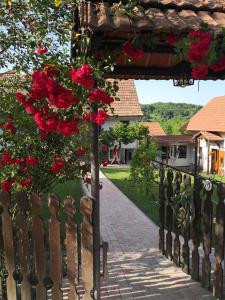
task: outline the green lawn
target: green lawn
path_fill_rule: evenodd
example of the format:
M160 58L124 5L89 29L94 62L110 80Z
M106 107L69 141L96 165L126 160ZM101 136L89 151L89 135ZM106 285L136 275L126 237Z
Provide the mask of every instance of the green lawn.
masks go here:
M71 196L75 199L77 210L77 217L79 221L81 217L79 211L80 203L80 199L83 195L83 193L80 181L76 180L72 180L64 183L60 183L55 186L50 193L51 194L57 194L55 195L59 198L60 204L60 208L59 219L61 220L65 220L66 216L65 211L63 207L63 201L66 196ZM48 219L50 216L48 208L48 202L46 198L45 197L45 201L43 201L42 214L43 219Z
M131 201L151 219L154 223L159 224L159 217L158 212L159 214L158 199L158 186L157 184L152 187L152 193L148 195L145 194L145 192L141 191L140 188L129 180L130 170L129 168L102 168L103 173L126 195Z

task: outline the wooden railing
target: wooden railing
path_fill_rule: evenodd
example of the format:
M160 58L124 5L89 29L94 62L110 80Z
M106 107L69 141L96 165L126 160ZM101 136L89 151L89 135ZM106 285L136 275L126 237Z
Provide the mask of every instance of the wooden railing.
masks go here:
M42 200L37 195L33 195L28 199L25 193L19 193L12 198L8 193L4 192L0 194L0 260L0 299L9 300L14 300L18 299L27 300L44 300L48 299L61 300L66 292L69 300L74 300L79 299L79 293L83 294L83 300L89 300L93 299L91 295L93 291L93 236L92 213L92 200L87 197L81 198L80 205L80 211L84 217L82 223L79 227L75 217L76 210L75 201L70 197L66 197L60 209L60 203L56 196L50 196L48 205L50 218L43 220L41 217L41 210ZM65 221L59 221L58 214L62 209L65 215L64 217Z
M159 221L160 225L159 232L159 247L162 253L175 262L176 265L182 267L183 271L189 274L196 281L200 281L202 285L205 289L213 291L216 298L221 299L225 296L224 283L224 271L223 267L225 240L224 242L225 228L225 184L209 181L199 176L193 176L161 164L154 163L159 171ZM194 210L194 215L193 220L189 223L181 225L177 214L180 207L175 208L173 201L179 193L188 193L187 202L193 203ZM187 192L191 190L191 195Z

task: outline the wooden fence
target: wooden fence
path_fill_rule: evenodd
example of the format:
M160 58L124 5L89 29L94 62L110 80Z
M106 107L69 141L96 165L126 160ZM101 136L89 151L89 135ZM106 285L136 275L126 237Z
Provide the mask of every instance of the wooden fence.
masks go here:
M50 196L48 206L49 214L49 218L41 219L41 210L42 200L37 195L33 195L28 199L25 193L18 193L12 199L7 192L0 193L0 287L0 299L5 300L14 300L18 299L27 300L45 300L49 299L58 300L64 299L65 293L68 300L78 300L79 293L83 294L83 300L92 300L93 280L93 236L92 213L92 200L87 197L81 198L80 205L80 211L83 217L81 226L75 221L77 213L74 200L70 197L65 198L63 205L60 210L60 203L56 196ZM59 221L58 214L62 209L65 216L61 218L66 221Z
M217 184L201 177L195 177L159 164L159 175L160 179L159 190L159 219L160 223L159 236L159 247L162 253L175 262L176 265L182 267L183 271L189 274L196 281L200 281L202 285L205 289L213 291L213 294L219 299L224 299L225 294L224 287L224 249L225 243L224 239L225 233L225 185L221 183ZM179 213L185 217L187 222L182 224L179 218ZM185 199L183 203L178 201L182 197ZM191 213L191 204L193 207Z

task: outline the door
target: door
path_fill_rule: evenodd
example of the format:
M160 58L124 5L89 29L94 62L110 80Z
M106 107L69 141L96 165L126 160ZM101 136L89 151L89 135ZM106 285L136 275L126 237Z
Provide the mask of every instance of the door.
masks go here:
M219 150L219 157L218 161L219 159L218 166L219 164L218 173L219 175L224 176L224 170L225 172L224 167L224 157L225 155L224 150Z
M215 149L212 149L211 156L211 173L218 173L219 165L219 151Z

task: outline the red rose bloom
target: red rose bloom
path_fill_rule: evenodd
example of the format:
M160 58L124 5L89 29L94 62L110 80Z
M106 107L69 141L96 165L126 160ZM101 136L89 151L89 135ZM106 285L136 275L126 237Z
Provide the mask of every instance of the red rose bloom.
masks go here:
M7 151L6 151L2 153L2 158L3 162L7 164L11 164L12 163L12 159L11 154Z
M39 162L37 158L33 156L28 156L27 158L26 156L25 162L27 166L36 166Z
M79 156L84 156L86 153L85 149L81 148L78 148L75 152L76 155Z
M103 144L101 148L101 151L104 153L106 153L108 149L107 145Z
M92 121L100 126L105 123L109 116L104 110L99 110L97 114L92 114Z
M78 135L79 133L79 129L77 128L78 124L79 121L77 120L67 121L69 120L61 120L58 125L57 130L57 132L65 137L67 137L73 135Z
M109 160L107 159L105 160L103 160L102 163L103 167L105 167L109 164Z
M201 66L196 66L192 68L192 75L194 79L198 80L205 79L208 74L208 66L206 65L199 65Z
M86 177L84 180L84 183L87 184L91 184L91 178L90 177Z
M26 102L26 98L24 94L20 92L17 92L16 95L17 100L22 104L24 104Z
M80 100L74 97L72 91L60 86L57 86L54 90L54 92L48 97L49 103L57 108L66 109L70 107L75 104L77 104L81 101Z
M0 169L4 167L5 166L5 162L4 161L0 161Z
M93 88L94 84L94 79L92 78L93 72L93 70L91 66L87 64L85 64L76 70L77 69L72 69L70 72L70 77L73 83L74 82L76 84L81 84L83 88L89 89Z
M21 181L20 185L21 183L21 187L25 187L29 186L32 182L32 178L28 178L25 180Z
M89 93L89 98L88 98L90 102L95 103L102 105L105 104L109 104L113 102L114 101L113 97L108 96L105 91L101 90L102 89L98 89L96 90L91 90Z
M1 188L3 192L4 191L11 192L13 183L14 183L14 180L12 179L6 179L8 180L4 180L1 184Z
M48 48L44 47L46 48L39 48L36 50L36 54L41 55L42 55L48 52Z
M91 116L89 112L87 115L86 113L83 117L83 121L85 122L89 122L91 120Z
M225 70L225 56L221 57L221 58L219 63L212 64L210 67L210 69L214 71L215 72L220 72Z
M126 42L125 44L124 42L122 49L122 53L127 56L134 59L138 59L142 58L144 54L143 50L139 49L135 49L132 43L130 42Z
M3 128L12 134L15 134L16 133L16 129L11 121L7 122L2 125Z
M44 69L46 73L49 77L54 77L58 75L59 75L59 70L53 66L48 64L45 64Z
M169 34L166 36L166 40L167 44L171 45L172 46L173 46L179 41L180 37L179 35Z
M56 157L55 160L55 162L51 165L50 169L56 174L58 174L63 170L65 166L64 161L63 163L60 157Z

